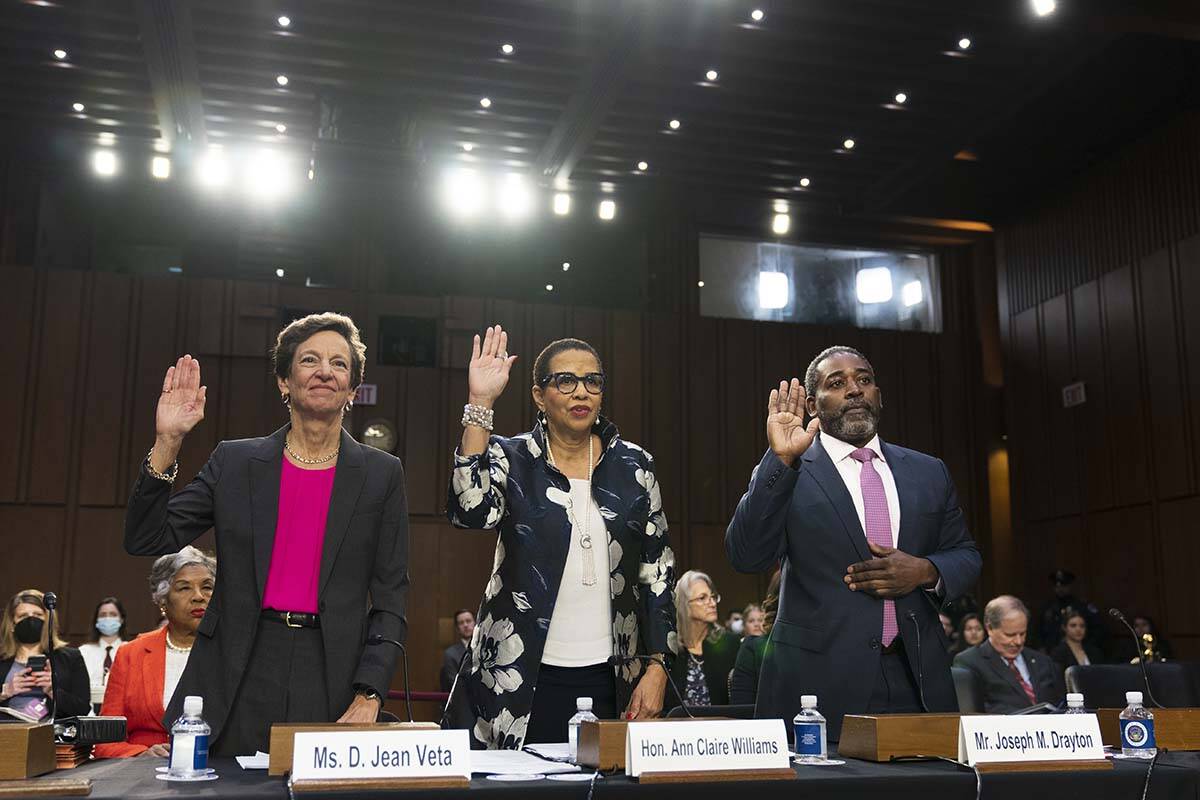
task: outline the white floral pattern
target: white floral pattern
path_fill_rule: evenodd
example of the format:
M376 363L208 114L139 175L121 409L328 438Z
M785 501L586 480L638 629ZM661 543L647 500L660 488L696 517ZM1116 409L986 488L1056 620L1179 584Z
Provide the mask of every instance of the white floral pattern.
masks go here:
M638 623L637 614L622 615L618 611L615 615L613 626L614 649L617 655L626 656L637 653L638 631ZM625 681L633 682L641 674L643 663L636 659L623 663L619 668L620 674Z
M609 540L610 592L610 597L616 597L624 592L626 582L624 574L621 569L621 561L623 550L619 542L610 535Z
M507 708L503 708L497 717L491 720L481 718L477 720L473 733L476 739L486 744L489 749L519 749L524 741L530 717L529 713L519 717L514 717Z
M511 666L524 652L524 644L519 634L515 632L513 623L507 619L493 621L490 614L477 626L472 643L472 673L479 672L483 685L498 695L506 691L517 691L524 681L518 669Z
M499 573L502 564L504 560L505 554L504 544L502 540L498 540L495 551L494 558L493 571L485 588L484 595L485 602L491 601L503 588L503 581Z
M674 568L674 555L670 547L664 547L662 552L658 559L652 564L642 563L639 567L639 583L646 586L656 595L661 595L667 590Z

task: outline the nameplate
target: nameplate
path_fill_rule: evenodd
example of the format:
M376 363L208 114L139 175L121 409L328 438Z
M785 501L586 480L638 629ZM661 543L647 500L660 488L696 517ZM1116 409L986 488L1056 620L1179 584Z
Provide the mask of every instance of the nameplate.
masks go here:
M326 780L460 776L469 779L471 772L469 739L467 730L391 731L372 730L362 731L348 731L295 733L291 775L294 780Z
M1104 752L1098 721L1095 714L1053 714L1033 716L970 715L960 717L958 760L972 767L978 764L999 763L1103 760Z
M790 756L783 720L778 719L756 720L692 720L628 724L626 740L626 775L637 778L644 772L696 772L788 768Z

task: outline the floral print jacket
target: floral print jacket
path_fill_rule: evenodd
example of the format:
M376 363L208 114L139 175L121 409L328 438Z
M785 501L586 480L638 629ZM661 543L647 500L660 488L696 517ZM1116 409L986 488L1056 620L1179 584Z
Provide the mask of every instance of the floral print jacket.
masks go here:
M514 437L491 436L485 452L468 458L456 453L448 496L447 516L456 527L499 531L492 574L486 586L469 654L464 661L455 692L464 691L476 721L472 734L477 748L518 749L523 746L541 659L570 543L571 527L567 511L570 501L570 480L545 460L545 424L540 418L531 432ZM601 416L594 427L604 447L593 475L592 494L605 521L608 537L614 655L664 654L668 659L678 651L673 594L675 580L674 561L651 454L619 437L616 426ZM623 709L644 669L641 660L614 666L618 709Z

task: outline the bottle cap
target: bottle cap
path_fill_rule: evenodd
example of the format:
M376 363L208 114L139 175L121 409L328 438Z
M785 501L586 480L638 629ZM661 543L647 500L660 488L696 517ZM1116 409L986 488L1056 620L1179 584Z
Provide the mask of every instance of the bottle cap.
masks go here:
M1126 692L1126 702L1132 704L1141 704L1143 701L1143 696L1142 692L1136 691Z
M593 699L590 697L577 697L576 700L577 711L591 711L593 706Z
M1067 693L1066 698L1068 705L1077 705L1082 706L1084 701L1084 697L1082 693L1076 693Z
M817 701L818 699L816 695L801 695L801 707L804 709L815 709L817 706Z
M186 696L184 702L183 709L183 713L188 716L200 716L203 710L203 698L200 696Z

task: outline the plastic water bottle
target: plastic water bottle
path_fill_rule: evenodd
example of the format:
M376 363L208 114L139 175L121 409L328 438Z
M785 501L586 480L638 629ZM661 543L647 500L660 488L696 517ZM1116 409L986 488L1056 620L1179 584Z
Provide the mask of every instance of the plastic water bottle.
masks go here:
M183 714L171 727L170 753L168 775L173 778L182 779L194 779L207 775L208 745L211 728L201 717L203 709L203 698L198 696L187 696L184 701Z
M817 695L802 695L801 700L801 710L793 719L796 763L820 763L827 760L826 720L817 709Z
M1067 693L1066 697L1067 707L1066 714L1084 714L1088 713L1084 707L1084 697L1082 693Z
M1132 691L1126 693L1127 707L1119 714L1122 755L1128 757L1151 759L1157 754L1154 730L1153 713L1142 705L1143 697L1141 692Z
M577 697L576 701L577 711L570 719L568 723L568 738L570 758L573 763L577 761L578 744L580 728L583 721L598 721L597 717L592 713L593 701L591 697Z

